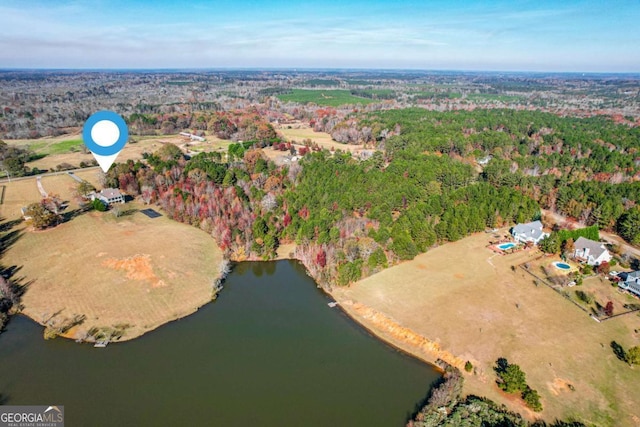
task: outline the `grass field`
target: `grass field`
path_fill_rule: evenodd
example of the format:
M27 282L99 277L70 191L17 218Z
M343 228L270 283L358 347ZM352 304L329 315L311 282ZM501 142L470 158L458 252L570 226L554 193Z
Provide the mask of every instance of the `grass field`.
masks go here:
M368 104L374 102L374 100L354 96L347 90L314 90L292 89L291 93L276 95L280 100L284 102L313 103L325 106L337 106L349 104Z
M30 168L36 167L42 170L50 170L63 163L67 163L76 167L82 162L88 163L93 160L93 155L89 152L85 152L80 134L76 134L52 138L44 138L36 140L6 140L8 144L29 148L37 154L45 156L26 165ZM141 160L143 152L154 152L166 143L172 143L181 147L186 153L188 149L193 152L210 151L226 151L231 141L222 140L213 136L208 136L205 143L191 142L178 135L169 135L165 136L134 136L136 143L128 142L119 155L116 161L121 162L128 160Z
M36 177L18 181L7 182L0 184L0 191L4 187L4 196L0 208L0 217L7 220L13 220L21 217L21 213L20 209L31 203L39 201L41 197L36 184Z
M338 86L340 85L340 81L336 80L328 79L310 79L305 81L305 84L311 86Z
M0 206L0 217L11 220L21 217L20 209L31 203L38 202L41 198L36 182L36 176L21 180L8 182L0 184L0 189L4 186L4 197ZM43 176L42 181L43 187L47 193L62 196L63 200L69 202L69 209L76 209L79 203L75 199L74 194L77 182L70 177L66 172L61 172L55 175ZM100 188L99 181L99 177L100 171L96 169L89 169L76 172L76 176L93 184L96 188Z
M2 263L21 267L19 274L27 282L31 282L22 300L24 307L23 313L43 325L52 317L57 326L76 315L86 315L84 323L70 331L70 337L81 337L92 328L112 328L117 325L128 325L123 340L134 338L165 323L192 313L211 299L211 283L218 273L221 255L215 241L205 233L193 227L175 222L165 217L151 219L137 212L116 218L110 213L89 212L47 231L22 230L23 235L4 255ZM139 209L136 204L127 204L124 209Z
M279 126L276 126L276 130L287 140L297 143L302 143L305 139L309 139L312 141L317 143L322 148L347 151L354 151L361 148L362 146L345 144L340 143L333 140L330 134L322 132L316 132L307 125L298 125L294 128L289 129L287 125L283 125Z
M408 94L416 99L429 99L433 98L438 99L457 99L462 97L462 94L458 92L446 92L425 91L415 92Z
M586 308L590 312L597 312L597 303L604 308L608 301L613 301L614 314L625 312L630 310L624 306L635 304L640 305L640 300L634 297L629 293L621 291L615 282L611 282L599 276L586 278L582 286L576 286L571 288L566 291L574 301ZM575 292L581 291L593 297L593 303L587 303L579 298Z
M165 217L151 219L135 211L143 207L135 203L129 203L121 207L129 214L116 218L109 212L92 212L83 214L52 229L41 231L30 230L24 223L18 226L23 236L5 252L2 262L6 266L18 266L23 282L32 282L23 298L24 313L38 322L44 323L57 312L54 321L61 322L76 315L86 315L85 323L71 331L73 336L80 336L93 327L106 328L125 324L129 326L123 339L131 339L174 319L186 316L211 299L211 282L217 275L222 255L215 241L207 234L193 227L178 223ZM40 200L35 177L4 184L4 200L0 208L0 215L9 221L20 217L20 207ZM68 210L76 209L79 205L73 194L77 184L67 173L42 177L42 184L46 192L59 194L69 205ZM99 187L99 171L95 169L76 172L77 176Z
M640 424L640 410L637 405L637 398L640 394L640 370L631 368L616 358L608 344L614 340L627 347L640 344L640 317L633 314L598 323L573 304L545 285L535 286L533 278L520 269L510 268L537 257L539 253L526 251L504 256L492 253L485 247L492 236L482 233L437 248L406 262L365 279L349 288L339 288L332 291L335 297L366 326L392 343L427 360L434 361L434 354L422 351L406 331L394 334L386 331L369 318L351 310L348 302L360 303L384 315L393 322L430 340L462 360L470 360L477 369L477 375L466 375L465 392L489 397L531 418L535 415L527 410L520 399L503 393L497 388L492 368L497 358L506 356L509 361L520 365L526 374L528 383L540 393L544 409L540 416L549 421L559 418L570 418L607 426L632 426Z

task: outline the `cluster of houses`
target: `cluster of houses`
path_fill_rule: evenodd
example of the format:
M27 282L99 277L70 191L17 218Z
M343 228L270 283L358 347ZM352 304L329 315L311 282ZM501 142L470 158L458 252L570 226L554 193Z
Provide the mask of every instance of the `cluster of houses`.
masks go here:
M580 262L593 266L597 266L605 262L611 262L612 256L603 243L594 241L580 236L574 243L574 247L573 258ZM551 234L544 231L542 221L535 221L524 224L518 224L512 228L511 233L515 240L525 244L529 243L535 245L539 243Z
M607 249L604 243L591 240L580 236L574 243L574 250L572 255L575 260L591 266L598 266L605 262L609 263L613 258L611 254ZM531 244L535 245L539 244L542 240L551 234L544 231L542 221L535 221L524 224L518 224L512 228L511 233L515 240L524 244ZM621 273L618 277L620 278L619 287L640 296L640 271L635 271L630 273Z

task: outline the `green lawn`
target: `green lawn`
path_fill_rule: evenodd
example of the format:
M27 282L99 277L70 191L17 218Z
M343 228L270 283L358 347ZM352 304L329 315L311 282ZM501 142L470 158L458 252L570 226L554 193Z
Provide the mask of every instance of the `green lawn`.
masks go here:
M76 139L72 140L62 141L58 143L47 146L47 154L59 154L66 153L72 151L80 151L84 144L82 139Z
M432 98L441 99L454 99L461 98L462 94L458 92L445 92L426 91L422 91L409 94L416 99L428 99Z
M70 152L76 152L81 150L84 143L82 139L74 139L57 142L35 140L32 142L27 142L26 144L30 150L40 155L47 155L62 154Z
M373 100L362 98L351 95L350 91L346 90L314 90L292 89L291 93L277 95L279 99L284 102L313 103L326 106L338 106L348 104L368 104L376 101Z
M337 86L341 83L340 82L336 80L324 79L311 79L304 82L308 85L313 86Z

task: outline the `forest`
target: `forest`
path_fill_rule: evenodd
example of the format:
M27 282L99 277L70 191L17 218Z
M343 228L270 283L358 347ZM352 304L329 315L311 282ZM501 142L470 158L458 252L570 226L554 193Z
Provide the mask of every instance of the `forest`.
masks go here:
M489 159L478 178L497 188L507 187L516 189L539 203L541 207L575 219L586 225L596 225L601 229L616 231L630 242L640 242L640 213L637 208L640 197L640 128L617 123L612 118L600 116L587 118L561 117L553 114L534 111L492 110L458 111L444 113L415 109L385 111L365 114L358 124L361 129L367 129L389 156L396 152L427 153L446 156L472 165L481 159Z
M217 113L207 120L210 131L231 134L238 131L260 138L230 145L228 154L202 153L186 160L178 148L169 144L156 153L145 153L146 162L128 163L111 169L108 180L132 195L141 195L146 203L157 203L174 219L197 226L212 234L230 259L271 259L280 243L297 242L297 255L322 285L347 284L428 250L435 245L457 240L475 232L541 218L540 207L550 209L602 229L617 231L630 242L640 241L638 162L633 160L640 146L638 130L600 117L588 119L565 118L538 112L499 110L467 111L442 113L415 109L355 113L345 119L352 127L367 128L378 149L366 160L357 159L347 152L297 150L303 157L300 162L277 167L262 151L281 148L274 130L262 121L259 114ZM490 159L482 169L475 162L482 157Z

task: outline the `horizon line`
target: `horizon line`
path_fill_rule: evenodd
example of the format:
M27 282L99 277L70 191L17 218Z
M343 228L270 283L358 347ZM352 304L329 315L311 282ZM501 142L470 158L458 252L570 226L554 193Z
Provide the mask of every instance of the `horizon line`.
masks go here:
M443 68L401 68L379 67L267 67L245 67L224 66L220 67L0 67L0 72L31 71L66 71L91 72L108 71L112 72L133 71L153 71L164 72L168 71L187 72L220 71L271 71L304 72L322 71L343 72L355 71L360 72L399 72L422 73L444 73L449 72L453 73L494 74L504 73L519 74L540 74L544 75L559 74L584 75L629 75L640 76L640 71L584 71L532 70L494 69L490 70Z

